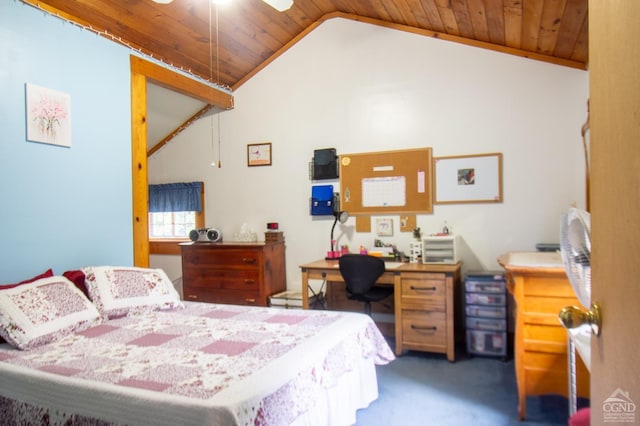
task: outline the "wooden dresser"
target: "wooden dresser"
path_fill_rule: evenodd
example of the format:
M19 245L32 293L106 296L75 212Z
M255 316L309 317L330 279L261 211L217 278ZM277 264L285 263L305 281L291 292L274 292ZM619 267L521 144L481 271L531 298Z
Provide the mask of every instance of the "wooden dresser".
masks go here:
M559 323L558 314L563 307L572 305L581 306L567 277L560 255L556 253L534 253L511 253L500 257L498 262L506 269L507 287L516 302L514 355L519 402L519 419L524 420L526 413L526 397L531 395L554 394L569 396L568 331ZM577 385L577 396L589 398L589 373L583 362L577 357L576 365Z
M229 304L268 306L268 299L270 295L286 290L285 245L283 241L259 243L225 242L221 243L181 243L184 300Z

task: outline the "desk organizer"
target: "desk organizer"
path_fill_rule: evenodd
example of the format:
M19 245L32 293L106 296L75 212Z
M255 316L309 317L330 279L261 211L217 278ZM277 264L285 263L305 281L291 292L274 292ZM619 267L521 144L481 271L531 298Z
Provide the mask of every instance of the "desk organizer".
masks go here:
M458 236L451 235L447 236L435 236L423 237L422 244L422 263L434 263L455 264L460 260Z

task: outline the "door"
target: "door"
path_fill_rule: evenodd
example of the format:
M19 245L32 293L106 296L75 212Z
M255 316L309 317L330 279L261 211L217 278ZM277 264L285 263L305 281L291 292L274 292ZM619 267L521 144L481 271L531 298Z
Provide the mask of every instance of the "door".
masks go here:
M589 0L589 53L592 169L591 180L592 300L601 303L603 321L601 337L592 339L591 352L591 425L640 424L640 379L640 262L640 24L640 0Z

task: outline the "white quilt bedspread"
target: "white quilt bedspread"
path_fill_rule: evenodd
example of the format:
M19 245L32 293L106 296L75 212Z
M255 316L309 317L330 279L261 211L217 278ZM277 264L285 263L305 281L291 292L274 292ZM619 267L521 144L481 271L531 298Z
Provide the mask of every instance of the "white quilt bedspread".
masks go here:
M323 311L287 310L185 302L186 308L181 310L152 312L113 320L30 351L21 351L0 345L0 413L16 421L33 419L34 414L46 416L50 423L88 424L97 419L110 424L199 425L284 425L292 423L316 404L320 395L336 384L346 374L359 368L364 359L383 365L394 359L394 355L372 320L363 314Z

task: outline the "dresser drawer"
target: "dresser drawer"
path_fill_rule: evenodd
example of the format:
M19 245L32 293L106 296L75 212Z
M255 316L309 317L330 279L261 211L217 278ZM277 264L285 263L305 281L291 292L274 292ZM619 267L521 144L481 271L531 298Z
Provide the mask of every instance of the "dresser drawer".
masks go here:
M446 317L444 312L425 311L417 310L402 310L402 331L404 343L410 345L423 345L441 347L445 347L447 340L447 336Z
M260 295L259 291L252 291L236 290L234 291L219 289L188 288L184 288L184 299L188 301L206 302L211 303L246 305L258 305L262 306L260 302Z
M233 249L227 248L223 250L208 249L196 249L184 250L182 255L183 259L183 263L190 265L222 266L231 269L258 269L262 262L262 252L258 250L238 249Z
M225 269L218 269L200 266L188 269L183 272L183 283L185 280L190 288L228 289L241 290L258 290L260 276L259 271L249 271Z

